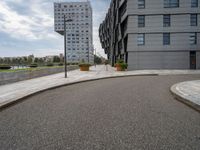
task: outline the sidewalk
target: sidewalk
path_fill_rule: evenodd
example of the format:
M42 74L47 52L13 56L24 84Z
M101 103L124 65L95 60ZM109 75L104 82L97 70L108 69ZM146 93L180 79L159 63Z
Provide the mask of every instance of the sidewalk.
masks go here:
M68 78L64 78L64 73L61 73L42 77L23 81L18 82L11 84L0 86L0 108L5 107L21 99L36 93L46 90L66 85L92 80L114 77L132 76L139 75L161 75L190 74L200 74L200 70L142 70L132 71L120 72L116 72L114 68L108 66L108 71L106 71L106 69L104 65L100 65L95 68L94 66L90 68L92 70L88 72L81 72L78 70L76 70L68 72Z
M183 82L176 84L171 87L171 91L176 98L181 101L187 104L197 110L200 111L200 80L198 80L194 81Z

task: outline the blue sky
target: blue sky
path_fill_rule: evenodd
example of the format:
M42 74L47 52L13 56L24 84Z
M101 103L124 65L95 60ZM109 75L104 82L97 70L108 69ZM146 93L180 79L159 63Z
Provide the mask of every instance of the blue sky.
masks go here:
M53 1L54 2L81 1L86 1L84 0L0 0L0 57L15 56L25 56L30 54L34 54L36 56L55 55L63 52L63 37L54 31ZM98 29L99 25L103 20L106 14L107 10L109 6L110 0L90 0L93 8L93 25L94 45L97 50L97 52L103 56L105 56L103 49L101 47L98 36Z

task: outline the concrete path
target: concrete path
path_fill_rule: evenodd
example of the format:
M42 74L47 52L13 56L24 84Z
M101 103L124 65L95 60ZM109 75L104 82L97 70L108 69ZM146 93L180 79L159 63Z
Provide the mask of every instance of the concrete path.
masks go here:
M91 67L91 71L87 72L81 72L78 70L71 71L68 73L68 77L66 80L64 77L64 73L54 74L56 75L51 75L33 79L22 81L16 83L0 86L0 108L5 107L15 102L20 99L24 98L38 92L57 87L61 86L80 82L105 78L116 77L124 76L145 75L167 75L172 74L170 75L181 74L200 74L200 70L172 70L174 71L168 70L144 70L132 71L120 72L116 72L115 69L109 66L108 66L107 70L104 65L102 65L95 67Z
M177 99L191 106L195 109L199 111L200 111L200 80L194 80L196 81L191 81L178 83L174 85L171 87L171 91Z

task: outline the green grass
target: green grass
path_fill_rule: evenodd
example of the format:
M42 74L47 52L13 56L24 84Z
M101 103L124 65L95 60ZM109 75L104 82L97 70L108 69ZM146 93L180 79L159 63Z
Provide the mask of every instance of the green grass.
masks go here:
M33 71L40 70L48 68L62 68L65 66L54 66L48 67L47 66L43 67L31 68L24 68L16 69L2 70L0 68L0 72L14 72L27 71Z

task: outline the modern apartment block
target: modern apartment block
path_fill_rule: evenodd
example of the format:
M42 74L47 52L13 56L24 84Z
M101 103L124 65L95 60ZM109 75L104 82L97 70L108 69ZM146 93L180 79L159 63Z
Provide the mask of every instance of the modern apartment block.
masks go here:
M67 58L68 62L80 62L83 60L86 62L88 62L93 63L94 58L93 53L93 26L92 13L92 9L91 5L89 1L85 1L87 2L68 2L54 3L54 19L55 31L62 35L64 35L64 17L65 15L66 23L66 31L67 39L66 37L67 49Z
M119 59L124 59L124 61L128 63L128 70L141 69L200 69L200 0L112 0L107 14L105 19L99 28L99 33L101 44L113 65Z

